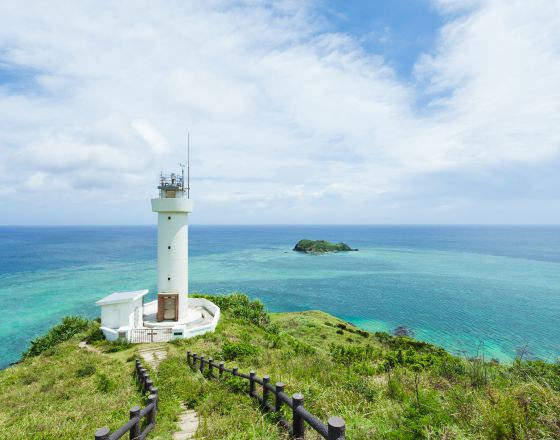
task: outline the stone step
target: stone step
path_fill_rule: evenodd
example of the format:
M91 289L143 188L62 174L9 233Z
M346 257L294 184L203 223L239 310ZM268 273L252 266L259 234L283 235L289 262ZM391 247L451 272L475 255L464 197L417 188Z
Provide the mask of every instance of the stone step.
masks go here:
M184 403L181 403L181 407L182 411L179 417L177 425L179 429L177 432L173 433L172 438L174 440L185 440L193 438L197 430L199 422L198 415L194 410L188 409Z

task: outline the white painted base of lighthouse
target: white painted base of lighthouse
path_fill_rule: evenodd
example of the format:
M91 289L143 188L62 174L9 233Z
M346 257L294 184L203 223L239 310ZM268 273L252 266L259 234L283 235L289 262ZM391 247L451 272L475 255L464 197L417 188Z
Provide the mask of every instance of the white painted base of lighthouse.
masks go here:
M220 308L211 301L201 298L190 298L186 299L187 313L178 321L169 320L157 321L157 314L158 300L142 304L142 297L149 292L145 290L132 292L121 292L115 293L97 302L102 308L102 324L101 329L106 339L112 341L122 338L132 343L167 342L174 339L194 337L205 333L214 331L220 319Z
M158 301L153 301L144 305L144 328L155 329L172 329L171 339L175 339L180 337L187 338L214 331L220 319L220 308L210 301L202 298L187 298L187 314L177 321L157 321L157 311ZM132 339L131 342L136 342Z

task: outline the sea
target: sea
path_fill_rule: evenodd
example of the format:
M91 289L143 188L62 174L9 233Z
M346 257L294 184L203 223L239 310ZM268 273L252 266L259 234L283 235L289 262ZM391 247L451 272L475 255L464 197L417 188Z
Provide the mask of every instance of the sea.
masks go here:
M258 226L191 225L189 233L190 292L225 294L237 291L260 299L271 312L298 311L320 309L367 330L393 332L399 325L409 328L418 339L439 345L455 354L510 362L521 352L527 357L554 362L560 355L560 226ZM31 341L67 315L82 315L94 318L100 314L95 301L115 291L150 289L150 298L156 295L156 249L157 231L155 226L2 227L0 232L0 368L18 360ZM292 250L296 242L303 238L345 242L359 251L322 255L301 254Z

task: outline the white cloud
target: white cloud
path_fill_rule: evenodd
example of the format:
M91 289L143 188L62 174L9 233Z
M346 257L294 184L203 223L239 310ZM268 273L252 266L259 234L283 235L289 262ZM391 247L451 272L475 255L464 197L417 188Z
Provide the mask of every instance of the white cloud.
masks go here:
M349 35L324 32L311 3L285 1L271 5L257 0L233 5L229 2L91 2L48 4L42 2L0 3L0 66L21 70L20 84L0 86L0 152L4 169L0 178L0 199L18 199L9 186L22 173L38 199L60 197L64 192L87 195L87 208L113 200L115 214L95 212L96 222L148 222L152 220L146 200L153 193L160 169L172 171L186 158L186 132L191 131L193 186L200 222L234 222L415 221L405 200L418 176L458 169L482 168L508 162L539 163L558 156L560 147L560 30L560 5L549 1L463 2L440 0L433 4L444 14L450 14L433 51L419 57L415 72L418 82L400 80L381 56L365 52ZM10 217L0 215L0 222L10 222ZM429 193L424 203L430 207Z

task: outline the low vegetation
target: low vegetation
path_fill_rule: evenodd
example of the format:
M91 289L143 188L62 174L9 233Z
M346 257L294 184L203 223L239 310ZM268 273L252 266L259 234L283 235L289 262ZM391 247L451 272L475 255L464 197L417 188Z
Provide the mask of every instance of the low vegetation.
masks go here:
M260 302L252 301L240 294L210 298L223 309L223 317L215 333L169 343L169 356L151 376L160 390L161 401L157 427L151 438L170 439L183 401L202 417L197 439L275 439L287 437L270 416L262 413L255 401L246 395L246 383L234 378L221 381L208 378L186 367L185 352L189 350L225 362L228 367L237 366L243 373L255 368L260 376L270 374L272 382L284 381L288 393L303 392L308 409L323 420L333 414L344 417L348 425L347 438L354 439L560 439L560 364L519 360L510 365L501 365L494 361L486 362L481 358L463 359L451 355L441 348L403 336L392 336L385 333L369 333L319 311L268 314ZM0 432L8 438L88 438L96 427L107 425L114 429L127 420L129 406L144 402L132 379L132 361L138 347L125 345L113 353L106 342L96 341L95 323L90 322L86 329L0 373L0 385L4 391L0 398ZM77 349L77 343L88 336L103 354ZM310 430L308 438L316 438Z
M19 363L0 372L0 439L74 439L93 438L94 428L106 425L116 427L126 421L128 408L142 403L142 396L138 393L132 376L133 362L128 362L123 353L107 354L100 354L77 348L77 344L87 334L87 330L81 333L76 333L69 339L53 345L49 342L49 348L34 356L29 355Z

